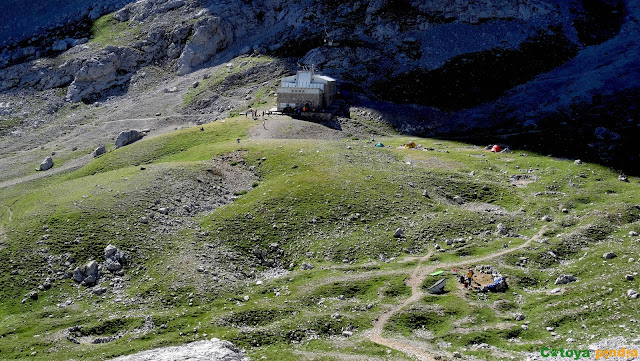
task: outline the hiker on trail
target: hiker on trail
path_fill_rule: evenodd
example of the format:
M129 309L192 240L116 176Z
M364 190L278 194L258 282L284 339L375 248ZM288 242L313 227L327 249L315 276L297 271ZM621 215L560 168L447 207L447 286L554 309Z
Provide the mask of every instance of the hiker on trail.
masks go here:
M237 143L240 143L240 138L235 139L237 140Z
M267 128L266 127L266 121L264 117L263 120L263 127L266 131Z

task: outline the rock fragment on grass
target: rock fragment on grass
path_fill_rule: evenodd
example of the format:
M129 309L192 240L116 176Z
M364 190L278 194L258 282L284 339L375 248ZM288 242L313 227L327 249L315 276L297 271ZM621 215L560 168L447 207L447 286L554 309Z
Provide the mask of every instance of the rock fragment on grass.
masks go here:
M115 142L116 148L119 148L133 143L141 139L144 135L145 134L137 130L130 130L128 131L124 131L119 134Z
M558 285L566 284L577 281L576 276L563 274L556 279L555 284Z
M314 269L314 267L311 263L303 262L301 265L301 269L304 270L310 270Z
M37 291L31 291L30 293L29 291L28 297L32 300L38 300L39 296L39 295Z
M54 164L52 157L48 156L50 157L45 158L40 165L39 168L40 171L44 171L48 170L52 168Z
M106 148L104 144L100 144L92 153L93 158L94 157L97 157L101 155L106 153Z
M618 256L613 252L606 252L608 253L604 253L603 256L606 259L612 259Z
M498 223L497 227L496 234L501 235L506 235L508 234L508 230L506 226L502 223Z

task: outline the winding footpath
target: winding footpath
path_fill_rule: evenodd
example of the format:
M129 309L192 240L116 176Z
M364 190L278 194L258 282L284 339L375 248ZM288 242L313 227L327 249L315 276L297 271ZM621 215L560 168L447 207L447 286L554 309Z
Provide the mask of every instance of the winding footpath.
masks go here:
M429 264L431 265L422 265L433 254L433 250L418 260L418 263L408 279L407 284L411 289L411 296L399 304L385 311L378 316L374 323L374 325L369 337L372 342L397 350L423 361L435 361L434 357L425 351L404 340L386 338L381 334L389 319L410 304L422 299L426 294L421 288L422 283L429 274L439 269L448 269L453 267L462 268L467 265L483 262L509 254L527 247L535 240L540 238L547 228L543 226L537 233L521 245L494 253L489 255L466 259L456 262Z

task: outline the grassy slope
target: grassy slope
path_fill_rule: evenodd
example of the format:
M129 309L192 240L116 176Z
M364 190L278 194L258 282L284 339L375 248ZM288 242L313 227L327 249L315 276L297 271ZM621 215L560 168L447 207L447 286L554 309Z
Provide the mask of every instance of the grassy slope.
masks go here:
M629 256L637 258L637 240L626 236L630 230L640 231L638 180L618 183L613 172L595 165L580 165L527 153L493 154L457 143L418 139L419 143L442 151L378 148L364 141L273 140L245 141L243 135L253 123L241 117L208 125L142 141L106 154L78 171L8 188L0 193L0 242L0 304L0 359L22 359L36 352L32 359L97 359L214 336L230 340L247 349L254 359L340 359L340 354L360 354L370 357L387 357L386 348L368 342L363 334L379 312L410 295L403 282L416 262L376 262L380 259L425 253L436 242L448 251L432 256L432 262L465 259L524 242L524 238L494 236L497 223L505 224L512 232L531 237L538 230L545 215L553 217L546 235L549 240L495 262L510 281L511 291L482 298L456 290L450 281L450 292L443 297L428 297L390 320L386 333L419 340L451 342L450 352L483 342L513 351L536 351L542 344L559 345L543 327L554 326L563 339L573 336L581 346L610 334L637 335L627 320L638 317L636 301L621 296L633 284L623 280ZM206 233L189 230L152 239L150 228L140 224L140 197L163 187L157 175L174 170L188 176L216 155L245 150L245 159L261 177L256 187L235 202L194 220ZM136 302L114 302L111 282L106 297L92 295L69 280L57 281L51 290L41 291L38 301L19 301L48 277L48 255L71 254L74 267L92 258L102 260L102 251L107 243L114 243L134 256L123 298ZM234 255L222 263L251 278L226 287L208 273L194 272L196 263L183 262L189 254L205 252L212 243ZM93 336L106 336L134 329L150 314L157 326L149 335L130 333L108 345L75 345L60 335L62 330L79 324ZM287 276L256 285L251 272L269 269L269 261L255 257L254 249L268 251L271 243L278 243L285 253L274 261L286 269L293 263L293 271ZM451 201L456 194L468 200L502 206L505 215L463 209ZM559 273L574 273L579 280L560 295L546 295ZM509 176L529 171L540 179L524 188L511 187ZM511 320L514 311L523 311L531 323L525 332ZM403 136L383 139L384 144L397 146L411 139ZM466 237L466 245L446 246L445 239ZM313 271L300 271L298 265L305 260L317 266ZM604 262L602 252L614 250L620 257ZM520 256L531 258L526 269L515 265ZM468 350L484 358L497 358L493 352ZM391 237L397 227L405 229L406 238ZM354 337L340 341L344 329L353 329ZM74 303L63 309L55 305L69 299ZM406 359L393 350L391 357ZM138 171L142 163L150 172ZM559 258L545 256L552 250Z
M89 43L97 47L102 47L110 45L118 46L119 45L127 45L131 40L134 37L140 33L140 26L131 26L130 21L120 22L113 17L113 14L108 14L101 17L94 22L91 29L93 37Z

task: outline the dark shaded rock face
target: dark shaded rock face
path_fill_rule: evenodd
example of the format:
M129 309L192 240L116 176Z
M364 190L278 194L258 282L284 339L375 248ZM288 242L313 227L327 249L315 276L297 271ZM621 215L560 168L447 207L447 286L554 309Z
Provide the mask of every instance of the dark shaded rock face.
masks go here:
M578 16L575 22L575 27L580 41L587 45L592 45L599 44L611 38L619 33L626 14L626 7L623 0L582 0L582 9L577 10Z
M558 112L548 115L537 121L536 129L532 129L522 124L520 119L503 119L492 126L477 128L472 132L448 132L448 134L435 134L436 137L461 140L483 146L487 144L499 142L507 144L514 148L528 150L545 155L549 154L603 164L630 174L640 174L640 150L637 145L637 139L640 139L640 127L638 119L638 104L640 104L640 94L635 90L628 90L608 96L597 96L595 102L574 104L567 112ZM433 132L428 134L434 136Z
M538 123L538 129L534 132L527 132L505 137L508 143L521 144L532 150L546 154L562 154L563 156L601 163L632 174L640 174L640 151L636 141L640 138L640 127L637 120L640 95L637 91L626 91L614 95L601 97L594 103L576 104L571 108L570 113L556 114L547 117Z
M577 54L576 47L561 33L561 29L556 29L557 33L550 35L545 34L528 40L517 50L491 50L461 55L449 61L443 66L434 70L419 69L376 83L373 87L375 93L382 98L396 102L412 103L436 107L443 110L452 111L473 107L498 98L506 91L562 64Z

